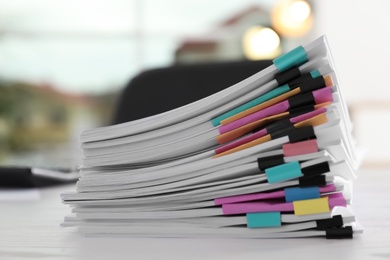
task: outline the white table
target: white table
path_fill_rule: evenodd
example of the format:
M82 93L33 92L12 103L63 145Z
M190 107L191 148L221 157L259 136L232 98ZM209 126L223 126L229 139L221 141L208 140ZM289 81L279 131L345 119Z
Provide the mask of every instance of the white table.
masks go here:
M355 181L353 207L358 219L365 229L364 234L356 237L352 240L327 240L322 238L310 239L255 240L245 239L166 239L108 238L85 238L78 235L74 228L63 228L59 226L64 216L70 212L69 208L61 203L59 193L74 189L73 185L62 186L40 190L41 199L33 201L0 201L0 259L110 259L114 260L121 259L254 259L327 259L390 259L390 172L384 171L366 171L359 174L359 179Z

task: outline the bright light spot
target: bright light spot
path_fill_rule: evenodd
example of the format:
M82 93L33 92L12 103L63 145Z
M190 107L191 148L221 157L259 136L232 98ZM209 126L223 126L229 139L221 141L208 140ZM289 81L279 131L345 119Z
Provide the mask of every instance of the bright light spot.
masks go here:
M253 35L251 40L253 49L258 53L265 54L271 52L277 48L279 46L280 42L279 36L276 33L276 32L269 28L263 28L258 32L254 34Z
M276 32L269 28L265 28L259 26L253 27L248 29L245 34L243 39L244 51L247 58L252 59L259 59L272 58L278 55L279 53L280 38Z
M291 18L295 21L299 21L301 22L305 20L309 17L311 11L310 7L308 3L304 1L294 1L290 6L289 11Z
M306 1L300 0L281 0L273 9L271 15L271 22L274 29L281 35L285 37L297 37L305 35L312 27L313 21L310 5Z

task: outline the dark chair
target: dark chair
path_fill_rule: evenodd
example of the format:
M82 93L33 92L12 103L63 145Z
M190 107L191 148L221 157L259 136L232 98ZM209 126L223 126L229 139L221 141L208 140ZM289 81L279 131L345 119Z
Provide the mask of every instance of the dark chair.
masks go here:
M184 65L175 65L170 67L150 70L141 73L130 81L123 91L118 103L113 119L113 124L117 124L142 118L153 115L173 109L203 98L226 88L271 65L272 61L267 60L261 61L246 61Z

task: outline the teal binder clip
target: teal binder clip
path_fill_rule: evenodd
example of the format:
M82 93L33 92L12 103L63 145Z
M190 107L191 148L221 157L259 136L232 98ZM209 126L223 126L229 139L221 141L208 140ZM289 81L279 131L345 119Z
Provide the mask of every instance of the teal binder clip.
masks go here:
M295 161L297 162L291 162L280 165L266 169L265 168L265 173L267 177L269 183L276 183L285 181L298 178L303 176L300 166L299 162Z
M306 62L308 61L307 55L305 50L302 46L298 46L298 47L279 57L273 60L274 65L276 66L279 72L284 71L292 67L301 65Z
M247 222L247 227L250 228L274 227L282 226L281 225L281 213L279 212L264 212L262 213L250 213L246 214Z
M312 77L312 78L316 78L322 75L321 74L318 70L314 70L310 72L310 73Z

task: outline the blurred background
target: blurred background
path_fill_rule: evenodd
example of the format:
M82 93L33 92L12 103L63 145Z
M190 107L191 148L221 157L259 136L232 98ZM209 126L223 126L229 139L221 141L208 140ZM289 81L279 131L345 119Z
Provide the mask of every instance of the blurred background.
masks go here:
M82 130L109 124L115 110L117 101L127 83L136 75L145 70L181 64L230 61L271 59L299 45L303 45L322 35L327 35L336 64L343 90L355 127L354 134L358 141L358 145L366 151L363 167L390 167L390 140L387 135L390 119L390 89L387 79L390 55L390 33L388 27L390 23L390 1L380 0L311 1L307 0L242 0L238 1L220 0L206 1L148 0L0 0L0 164L56 165L73 164L78 157L78 136Z

